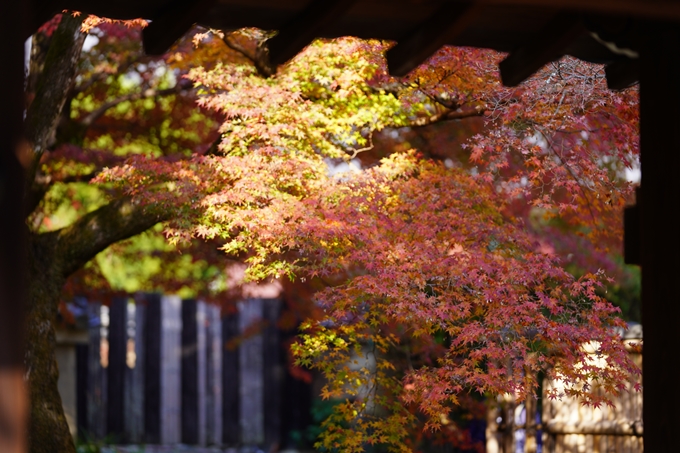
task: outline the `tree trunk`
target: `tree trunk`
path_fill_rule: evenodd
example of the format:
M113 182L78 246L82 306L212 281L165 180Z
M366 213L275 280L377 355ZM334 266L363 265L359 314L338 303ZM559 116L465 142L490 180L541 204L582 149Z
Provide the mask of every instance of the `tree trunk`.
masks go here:
M55 319L61 290L65 281L56 241L49 235L32 235L29 240L29 287L26 338L25 366L28 383L30 413L28 431L29 452L42 452L75 453L75 446L68 427L57 385L59 374L55 356L55 333L53 323ZM26 141L33 152L32 163L28 166L26 206L33 190L33 184L41 156L48 150L54 140L57 123L76 74L77 66L85 36L79 29L83 18L64 14L58 27L52 35L45 55L38 55L37 49L32 55L28 91L36 95L27 110L24 123Z
M60 230L31 235L29 239L29 281L25 365L30 398L29 451L33 453L75 453L75 446L68 427L57 385L59 373L55 355L55 334L54 325L62 289L68 277L113 243L132 237L169 218L173 209L120 197L96 210L84 215L72 224ZM24 201L29 210L34 207L44 193L34 187L34 179L39 170L40 157L54 144L58 122L76 75L77 65L85 36L79 30L82 18L64 14L58 28L51 36L46 56L33 55L31 69L35 73L29 79L28 91L36 95L27 110L25 120L26 138L33 153L33 161L29 168L26 185L28 195Z
M54 246L34 236L31 241L29 256L30 270L29 305L27 320L26 366L29 386L30 414L28 435L29 449L30 453L75 453L75 446L68 427L57 385L59 373L55 355L55 331L54 326L60 294L65 280L54 264L59 262L54 252Z

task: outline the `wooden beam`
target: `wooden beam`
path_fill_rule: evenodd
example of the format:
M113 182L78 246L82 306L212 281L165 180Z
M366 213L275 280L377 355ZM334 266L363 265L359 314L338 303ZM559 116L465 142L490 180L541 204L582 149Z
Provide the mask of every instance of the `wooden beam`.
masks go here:
M533 41L515 50L499 64L502 81L507 86L514 86L518 85L546 64L561 57L568 46L583 33L587 32L579 16L571 13L560 13L548 23L546 27L538 33Z
M567 422L560 420L550 420L545 426L545 430L551 434L564 435L574 434L581 435L599 435L622 436L642 436L644 430L643 423L638 420L628 420L624 418L619 418L615 420L583 421L579 423Z
M403 76L419 65L444 45L450 42L457 36L464 31L479 14L480 8L476 6L472 8L472 3L468 1L461 2L447 2L438 9L434 14L403 38L398 40L397 44L386 53L391 75Z
M659 20L680 22L680 2L673 0L477 0L480 4L493 5L509 5L519 7L534 7L555 8L586 13L595 13L632 16Z
M355 4L357 0L312 0L306 8L283 27L276 36L269 41L269 54L271 63L274 67L287 61L292 58L317 37L323 36L326 29L338 20Z
M166 52L172 44L184 35L217 0L197 0L193 1L177 0L173 0L166 3L162 9L153 17L149 17L152 21L143 31L143 41L145 52L151 55L160 55Z

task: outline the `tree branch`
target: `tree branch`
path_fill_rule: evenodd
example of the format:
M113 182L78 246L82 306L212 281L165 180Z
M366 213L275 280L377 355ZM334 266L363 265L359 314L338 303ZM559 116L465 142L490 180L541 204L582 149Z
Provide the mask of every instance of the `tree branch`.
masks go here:
M462 109L462 108L455 110L446 110L428 117L424 117L418 118L411 123L411 127L421 127L444 121L455 120L473 117L482 116L488 111L483 106L477 106L475 107Z
M242 45L230 39L230 35L226 34L223 39L224 43L231 49L239 53L253 62L259 74L264 77L268 77L272 75L276 72L276 68L273 68L270 61L268 49L266 45L266 40L262 40L257 44L255 54L253 55Z
M368 138L368 145L365 147L360 148L351 150L352 152L351 159L352 159L356 158L359 153L369 151L373 149L374 147L373 140L373 136L371 133Z
M121 198L85 215L74 223L65 228L40 235L40 242L47 241L56 244L54 256L61 261L61 272L65 278L72 274L110 245L144 232L159 222L167 220L172 216L172 209L162 208L153 204L143 204L127 198Z

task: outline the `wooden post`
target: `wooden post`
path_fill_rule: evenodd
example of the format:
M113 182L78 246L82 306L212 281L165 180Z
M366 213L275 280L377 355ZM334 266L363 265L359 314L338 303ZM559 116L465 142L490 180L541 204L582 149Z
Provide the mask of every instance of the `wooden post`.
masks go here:
M80 344L76 346L76 387L77 409L77 434L78 438L82 439L88 434L88 404L87 402L88 394L87 390L90 384L89 371L89 359L90 343L88 334L88 343L84 344Z
M196 304L196 346L197 356L196 354L197 364L196 368L197 382L197 407L198 411L197 416L197 443L202 446L206 446L206 400L207 396L206 392L207 374L207 353L208 349L207 340L207 305L203 302L199 300Z
M207 315L206 360L207 364L206 381L206 443L209 445L222 445L222 325L220 307L212 305L207 307Z
M536 437L537 433L536 424L536 419L537 401L532 395L528 395L524 403L525 407L525 424L524 428L525 432L525 453L536 453L538 441Z
M109 437L114 443L121 443L126 441L125 434L125 385L127 342L128 298L115 298L111 303L109 310L108 361L107 374L108 382L107 429Z
M197 303L195 300L184 300L182 303L182 332L181 379L181 427L182 431L181 440L183 444L198 444L198 376L197 378L198 358L196 307Z
M181 300L175 296L164 296L150 294L145 296L147 315L145 342L146 342L145 361L145 413L144 417L147 443L159 444L176 444L180 442L181 432L181 387L180 383L181 365Z
M162 415L161 442L165 444L175 444L180 442L181 428L181 331L182 327L181 312L181 299L177 296L163 296L162 301L163 316L162 323L162 370L160 384L162 395L160 409Z
M144 331L145 343L144 377L145 381L144 388L145 399L144 404L144 418L145 438L146 442L153 444L161 443L161 427L160 400L161 396L160 385L161 359L161 296L157 294L145 294L137 303L144 303L146 307L146 319Z
M182 305L182 351L181 366L182 410L181 414L182 428L182 443L205 445L205 388L206 366L205 303L194 300L183 300Z
M235 446L241 442L240 419L240 366L238 341L239 333L239 313L226 314L222 319L222 340L221 344L222 362L222 439L224 444L228 446Z
M280 299L264 299L263 304L263 317L266 325L262 333L263 337L263 387L265 450L275 451L281 448L282 439L281 434L281 411L283 383L285 371L283 362L278 321L281 303Z
M89 340L87 331L64 329L60 329L55 332L56 342L55 355L59 371L58 388L67 422L72 436L75 437L78 431L78 420L80 416L78 404L78 388L79 372L84 372L84 367L79 368L78 359L78 350L80 346L86 347Z
M144 370L145 356L144 334L146 306L140 303L128 304L128 357L125 378L125 431L127 441L131 443L142 443L144 439ZM130 352L134 352L134 357L130 356ZM130 350L132 345L134 349Z
M249 330L257 329L263 318L263 299L249 299L239 303L239 330L244 337L239 350L239 360L241 377L240 390L240 416L242 439L242 443L248 446L258 446L264 444L264 407L263 356L263 336L258 332Z
M637 202L641 205L643 322L644 330L644 363L643 367L644 399L643 417L644 423L644 451L654 453L677 451L677 428L680 424L680 391L674 354L680 347L680 337L677 332L677 323L680 318L680 291L677 284L680 273L680 222L676 216L680 208L680 135L677 128L680 123L680 29L676 24L646 23L640 33L642 41L640 85L641 99L640 126L641 130L642 198Z
M108 364L107 346L108 326L108 307L102 306L98 303L89 303L88 308L92 322L89 327L89 336L87 366L86 413L87 420L85 434L86 438L94 440L101 440L106 436L107 418L107 375L104 364Z

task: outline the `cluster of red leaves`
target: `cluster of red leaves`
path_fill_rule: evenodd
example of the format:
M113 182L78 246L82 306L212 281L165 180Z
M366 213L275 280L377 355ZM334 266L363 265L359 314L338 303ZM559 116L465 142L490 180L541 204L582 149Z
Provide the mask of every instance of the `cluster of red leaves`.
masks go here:
M298 350L301 363L320 368L331 379L326 390L328 396L342 396L354 378L362 386L379 375L338 379L339 369L352 360L353 348L368 340L380 345L377 361L387 370L395 366L388 352L404 342L416 341L418 352L432 351L438 335L444 335L448 346L432 359L432 366L423 366L406 373L406 390L397 391L405 403L417 403L430 418L427 426L440 427L440 417L461 392L510 393L522 398L535 393L537 371L547 370L567 382L568 395L580 397L585 403L598 405L608 400L589 391L593 385L602 387L609 397L621 390L629 376L638 372L622 345L615 327L621 327L618 310L596 295L601 275L587 275L577 280L561 268L555 257L538 252L539 244L518 224L502 217L503 199L492 189L458 170L451 170L408 154L394 157L375 168L346 179L325 181L323 190L292 205L283 219L277 209L264 209L278 221L260 224L250 217L247 228L232 241L261 253L252 262L263 266L280 253L280 247L268 245L270 237L296 244L296 259L291 271L308 276L346 272L350 277L345 283L322 291L316 299L325 309L325 319L316 325ZM596 361L584 344L597 342ZM386 373L379 386L390 388L391 373Z
M471 162L479 167L481 178L502 188L510 199L521 198L529 205L541 209L547 217L558 216L569 224L581 227L581 232L602 251L619 251L622 234L620 217L624 204L631 201L633 185L624 178L626 169L639 168L639 120L637 88L616 92L608 90L603 67L567 57L546 66L518 87L510 88L501 85L496 66L504 55L479 49L444 48L409 77L417 82L418 90L441 104L448 102L460 108L475 106L484 110L487 121L487 132L475 135L468 145Z

